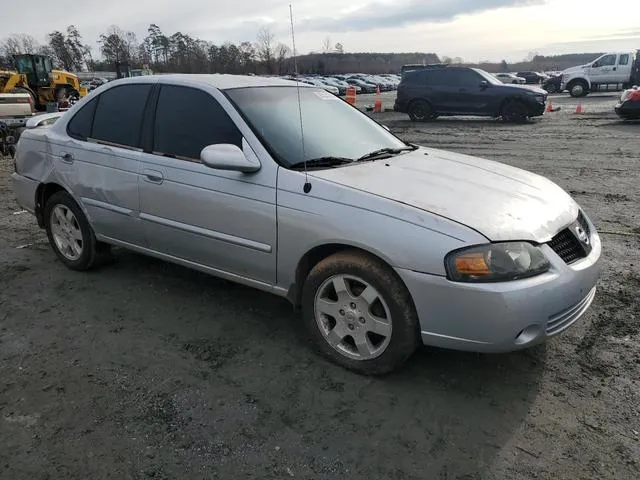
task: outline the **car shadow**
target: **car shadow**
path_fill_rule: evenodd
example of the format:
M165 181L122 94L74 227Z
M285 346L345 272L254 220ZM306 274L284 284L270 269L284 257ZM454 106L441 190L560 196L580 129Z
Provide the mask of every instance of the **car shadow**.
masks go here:
M488 478L488 467L523 424L537 395L546 362L545 347L510 354L483 355L422 347L397 371L382 377L365 377L340 368L314 353L297 315L285 299L157 260L126 252L117 252L115 263L98 271L94 277L95 287L130 306L127 313L118 317L125 331L132 330L163 347L154 346L154 361L164 365L164 376L180 378L180 385L169 388L164 394L181 399L173 408L173 422L183 424L181 437L197 444L210 436L212 425L230 453L219 474L233 476L250 443L252 462L261 468L271 465L274 445L286 452L288 468L305 478ZM173 445L167 445L167 457L161 461L170 472ZM172 352L183 352L185 365L176 362ZM238 404L249 410L240 416Z

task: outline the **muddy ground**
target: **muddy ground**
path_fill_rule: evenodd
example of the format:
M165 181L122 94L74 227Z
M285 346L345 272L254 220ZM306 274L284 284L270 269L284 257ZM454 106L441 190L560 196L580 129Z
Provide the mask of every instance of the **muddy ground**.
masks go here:
M31 216L19 212L9 187L10 160L0 162L0 479L209 479L213 478L404 479L490 480L495 479L640 479L640 189L640 124L622 125L612 112L615 95L584 98L585 115L574 115L575 99L553 98L561 109L527 125L513 126L485 119L441 119L429 124L411 124L403 114L385 113L376 117L406 139L435 147L487 157L544 174L571 192L597 224L604 244L604 269L594 305L575 327L542 347L508 355L479 355L422 348L400 372L378 380L356 376L318 358L304 342L299 320L284 300L152 259L118 251L115 264L88 274L70 272L57 261Z

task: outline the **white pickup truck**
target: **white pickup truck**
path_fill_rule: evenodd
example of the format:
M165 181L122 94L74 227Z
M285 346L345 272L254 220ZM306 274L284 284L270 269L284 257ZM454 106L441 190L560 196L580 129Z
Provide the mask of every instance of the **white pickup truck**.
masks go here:
M593 61L584 65L573 67L562 71L562 90L568 90L572 97L582 97L604 85L616 85L623 89L627 88L640 81L640 50L635 51L613 52L604 54Z

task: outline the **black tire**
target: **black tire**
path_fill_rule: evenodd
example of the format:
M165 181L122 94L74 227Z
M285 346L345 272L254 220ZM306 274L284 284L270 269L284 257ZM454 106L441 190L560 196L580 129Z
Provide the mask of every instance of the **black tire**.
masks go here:
M382 375L396 369L412 355L420 343L420 331L418 317L409 292L396 274L383 262L377 258L357 250L349 250L336 253L320 262L311 270L304 283L302 295L302 311L305 325L318 351L331 361L348 369L365 375ZM315 298L324 283L337 275L345 275L359 278L374 288L386 304L390 315L391 333L385 348L375 358L363 359L354 359L340 352L329 343L316 320ZM355 336L350 339L354 342Z
M417 100L412 102L409 106L408 113L411 120L415 122L424 122L432 119L434 114L432 110L431 106L427 101L421 100Z
M529 115L528 111L526 107L522 102L515 100L511 100L506 103L503 107L501 111L501 116L504 121L512 123L525 123L528 119Z
M589 93L588 86L586 82L582 80L576 80L569 83L567 87L571 97L576 98L584 97Z
M44 210L44 219L45 227L50 244L60 261L66 265L69 269L79 271L84 271L100 265L106 262L110 257L110 246L96 240L95 235L84 214L73 198L65 191L60 191L53 194L47 201ZM81 253L77 259L70 259L61 251L55 239L52 230L52 213L57 206L61 206L71 211L75 218L75 222L81 233L82 238Z
M557 88L555 83L550 83L544 87L546 91L550 94L556 93L557 92Z

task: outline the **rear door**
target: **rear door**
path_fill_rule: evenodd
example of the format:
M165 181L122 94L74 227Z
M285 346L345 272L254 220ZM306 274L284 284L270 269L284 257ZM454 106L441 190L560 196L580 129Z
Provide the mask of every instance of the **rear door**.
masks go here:
M616 68L614 69L615 73L615 83L625 83L630 81L633 59L631 53L624 53L618 55L618 60Z
M238 127L221 104L211 93L194 87L164 84L160 87L152 130L151 149L143 154L140 176L140 213L149 247L154 251L221 271L269 284L276 283L276 189L277 165L265 165L257 172L250 174L212 169L200 162L200 152L205 146L223 143L236 144L249 156L256 156Z
M91 100L76 113L67 126L68 137L65 142L53 143L51 147L56 163L56 171L86 211L97 236L132 244L138 246L145 245L139 220L138 172L140 164L141 136L144 113L152 86L151 84L126 84L110 88Z

